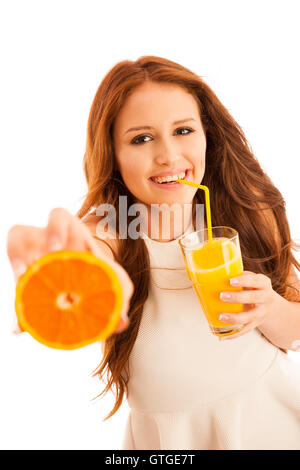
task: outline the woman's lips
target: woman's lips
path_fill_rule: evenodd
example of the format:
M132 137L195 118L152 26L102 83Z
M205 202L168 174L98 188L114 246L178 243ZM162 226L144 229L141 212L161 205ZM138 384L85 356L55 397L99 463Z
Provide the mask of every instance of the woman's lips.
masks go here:
M168 190L174 190L179 189L180 186L186 186L181 183L175 183L175 182L171 184L163 183L157 183L151 178L149 178L149 180L152 184L161 189ZM186 180L190 180L189 178L191 174L192 169L188 169L184 178Z

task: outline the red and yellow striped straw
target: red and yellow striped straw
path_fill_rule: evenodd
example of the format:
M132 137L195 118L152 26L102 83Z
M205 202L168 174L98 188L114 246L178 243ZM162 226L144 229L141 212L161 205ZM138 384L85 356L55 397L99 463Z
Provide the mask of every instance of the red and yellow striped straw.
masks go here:
M188 181L186 180L178 179L177 182L181 183L202 189L205 193L206 213L207 224L208 234L208 238L209 242L212 242L212 231L211 216L210 199L209 194L209 190L207 186Z

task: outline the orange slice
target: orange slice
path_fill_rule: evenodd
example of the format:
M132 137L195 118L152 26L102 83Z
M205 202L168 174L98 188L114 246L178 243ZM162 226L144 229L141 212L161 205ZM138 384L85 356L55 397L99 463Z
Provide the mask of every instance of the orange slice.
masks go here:
M79 348L100 340L105 340L114 332L120 320L120 315L123 303L123 291L118 276L110 265L88 252L70 251L64 250L47 254L33 263L19 279L16 288L15 308L19 324L21 328L42 344L52 348L69 350Z

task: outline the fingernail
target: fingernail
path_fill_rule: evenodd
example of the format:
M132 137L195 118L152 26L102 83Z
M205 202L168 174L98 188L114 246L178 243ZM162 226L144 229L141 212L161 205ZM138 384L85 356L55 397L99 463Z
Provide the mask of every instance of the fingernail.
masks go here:
M231 294L222 292L220 295L221 300L229 300L231 298Z
M39 259L41 258L41 257L40 253L36 252L33 252L31 255L31 259L32 263L33 263Z
M231 279L230 280L230 284L234 286L240 285L239 284L239 283L238 279L234 278L233 278Z
M62 250L62 243L58 238L54 237L53 237L49 239L48 245L49 251L58 251Z
M18 336L22 334L23 333L25 332L19 328L21 327L16 326L12 331L11 333L16 336Z
M219 316L219 320L222 321L227 321L231 318L227 315L222 314Z
M16 280L23 274L24 274L27 269L27 268L24 262L20 260L15 260L10 264L12 264L12 268L14 273L15 279Z

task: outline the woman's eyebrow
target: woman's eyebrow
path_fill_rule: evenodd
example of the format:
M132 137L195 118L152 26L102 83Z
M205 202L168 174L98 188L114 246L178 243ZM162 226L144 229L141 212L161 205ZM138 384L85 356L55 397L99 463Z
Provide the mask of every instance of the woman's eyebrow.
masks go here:
M125 133L126 134L131 131L138 131L144 129L149 130L153 129L153 127L145 125L146 126L133 127L129 128ZM180 124L185 122L192 121L197 121L193 118L185 118L185 119L174 121L172 125Z

